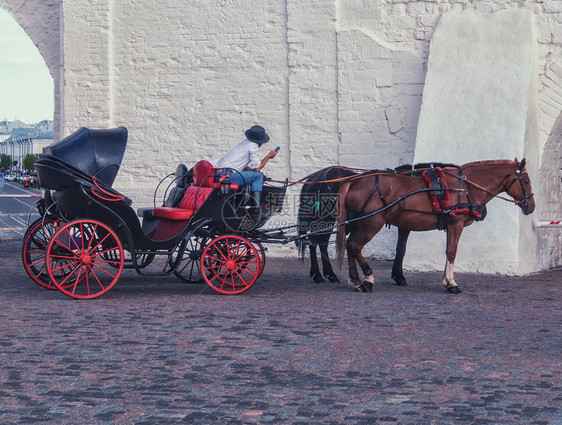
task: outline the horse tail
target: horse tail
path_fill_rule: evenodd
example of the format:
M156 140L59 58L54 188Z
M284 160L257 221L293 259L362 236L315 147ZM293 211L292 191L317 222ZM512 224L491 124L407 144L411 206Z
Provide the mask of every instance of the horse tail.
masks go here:
M307 219L305 202L304 197L304 187L301 191L299 199L299 206L297 220L297 229L299 238L295 242L298 252L298 259L303 262L305 257L307 242L308 238L305 236L308 232L310 227Z
M338 273L340 273L342 268L346 242L346 225L339 223L344 223L347 219L346 200L347 194L351 185L351 181L347 181L340 187L336 201L336 212L337 210L336 225L338 226L336 236L336 264Z
M304 239L305 238L301 239L298 239L295 243L297 247L298 253L298 259L302 262L304 262L305 255L306 253L306 243Z

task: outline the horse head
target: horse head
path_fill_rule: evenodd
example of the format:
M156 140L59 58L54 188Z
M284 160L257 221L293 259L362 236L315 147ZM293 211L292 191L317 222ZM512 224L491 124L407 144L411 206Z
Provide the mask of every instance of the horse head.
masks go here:
M535 202L530 180L528 173L525 167L526 163L526 159L524 158L519 162L517 158L514 159L515 167L515 172L513 178L504 191L509 194L516 202L521 209L524 215L531 214L535 208Z

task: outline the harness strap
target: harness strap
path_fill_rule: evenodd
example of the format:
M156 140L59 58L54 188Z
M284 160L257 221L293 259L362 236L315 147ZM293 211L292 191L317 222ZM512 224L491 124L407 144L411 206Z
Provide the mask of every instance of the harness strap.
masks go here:
M432 191L428 192L432 203L433 210L437 212L450 207L451 205L447 182L444 174L442 168L438 167L426 170L422 174L423 178L426 183L427 187L433 189Z
M378 173L375 177L375 183L372 190L371 194L367 197L362 207L360 212L364 212L367 205L370 200L374 194L378 194L380 199L385 207L389 205L388 204L384 198L380 189L379 178L379 177Z
M458 192L458 198L456 206L451 204L449 192L444 170L438 166L424 171L422 175L429 191L428 192L432 205L433 212L438 215L438 230L444 229L444 215L467 214L472 215L476 221L481 221L485 218L487 211L485 206L476 204L471 201L469 192L466 188L464 176L461 167L458 168L458 178L460 182L460 188ZM462 203L462 194L466 194L467 202Z

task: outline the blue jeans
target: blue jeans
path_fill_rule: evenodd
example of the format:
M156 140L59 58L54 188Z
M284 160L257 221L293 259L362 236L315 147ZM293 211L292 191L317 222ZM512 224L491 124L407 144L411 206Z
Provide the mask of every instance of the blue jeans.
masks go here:
M231 171L227 173L230 174L229 182L237 184L242 188L245 186L250 185L252 192L261 192L262 190L264 178L262 172L252 171L245 171L239 172Z

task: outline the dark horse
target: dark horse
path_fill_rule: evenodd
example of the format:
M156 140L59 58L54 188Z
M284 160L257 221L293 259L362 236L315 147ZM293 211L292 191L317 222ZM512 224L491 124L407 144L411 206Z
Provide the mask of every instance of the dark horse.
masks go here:
M338 266L342 265L344 248L347 249L350 279L348 283L360 292L371 292L374 281L373 273L362 254L362 249L382 228L387 223L409 231L424 231L442 228L447 232L446 264L443 276L443 282L450 293L461 293L454 278L454 264L459 240L464 228L485 215L485 205L493 198L504 192L512 197L525 215L533 213L535 206L530 180L525 167L525 158L520 162L516 160L503 160L471 162L458 168L442 168L442 178L446 179L445 193L450 200L450 204L446 211L436 212L434 208L435 201L429 194L435 191L427 189L424 177L395 173L365 173L362 178L355 178L342 184L338 193L338 228L336 242ZM352 229L346 243L346 224L348 216L360 218L353 222ZM364 276L363 282L359 278L356 266L358 260Z
M310 245L310 254L311 262L310 275L314 282L318 283L325 282L324 278L331 282L340 282L331 265L328 253L328 245L335 220L337 194L342 184L346 182L348 177L356 175L355 171L345 167L333 166L319 170L304 180L299 199L299 209L297 222L299 237L311 232L308 238ZM296 242L302 259L305 248L304 239L300 239ZM323 266L322 273L320 272L317 255L317 247L319 247Z
M311 263L309 274L312 280L317 283L323 283L326 279L330 282L340 282L332 267L328 252L328 246L336 218L336 198L341 185L358 174L354 169L340 166L332 166L320 170L305 178L300 194L298 220L297 219L299 237L311 232L308 238ZM407 283L403 273L403 260L406 250L406 244L410 231L399 227L396 254L393 264L391 276L399 286L406 286ZM301 258L304 256L305 244L302 239L297 241ZM322 262L322 273L320 269L317 254L317 248L319 248ZM397 167L396 171L410 169L411 166ZM429 166L426 164L418 164L414 168ZM351 226L347 226L347 232L351 231ZM435 164L443 166L445 164Z

